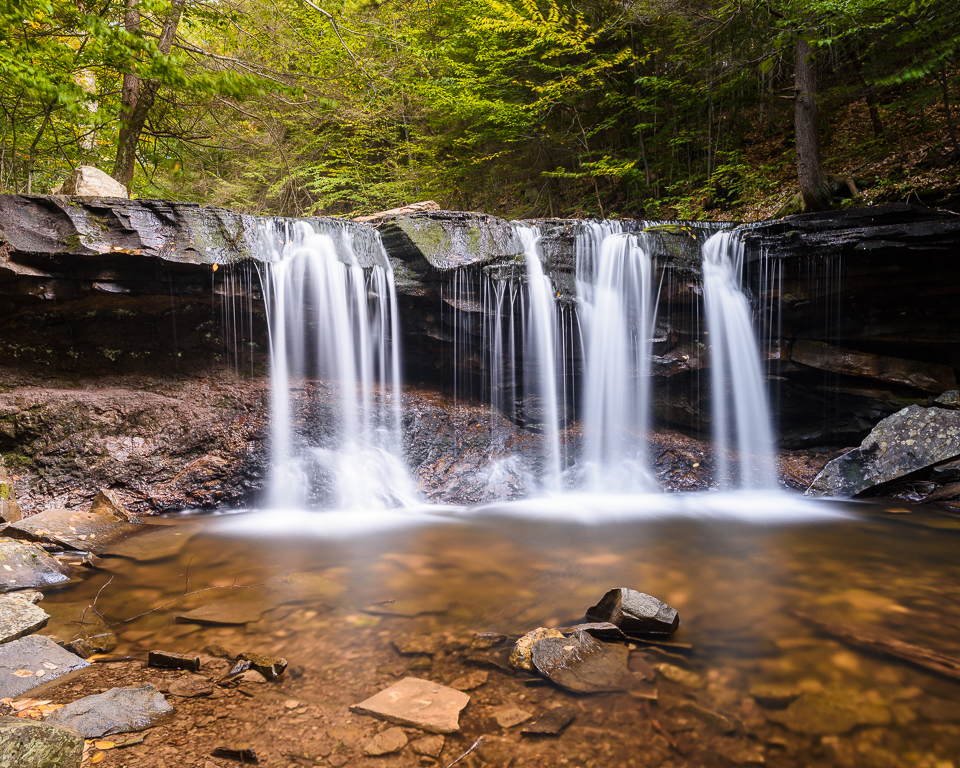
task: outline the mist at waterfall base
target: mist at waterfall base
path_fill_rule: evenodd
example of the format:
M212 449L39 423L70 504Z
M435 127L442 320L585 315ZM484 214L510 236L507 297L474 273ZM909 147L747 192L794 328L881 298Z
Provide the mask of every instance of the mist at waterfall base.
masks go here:
M518 223L514 231L524 250L525 285L496 280L487 286L486 316L496 320L490 339L491 407L504 409L517 393L516 367L536 373L524 386L538 398L542 411L542 473L528 478L526 499L463 506L422 503L403 460L398 304L392 267L377 235L344 225L298 222L263 228L263 276L271 339L271 458L266 511L271 523L265 530L258 515L233 517L230 531L260 535L296 530L321 537L349 537L367 532L506 516L590 524L678 516L735 519L757 522L800 522L845 515L839 508L779 490L774 474L774 446L750 306L741 289L742 247L728 231L714 234L702 247L704 307L712 339L711 383L715 393L714 440L719 449L719 490L705 493L661 493L651 475L645 437L651 412L649 363L661 280L652 236L624 232L619 222L587 222L576 242L576 307L565 313L543 268L537 227ZM568 456L561 435L561 416L573 408L565 375L573 339L582 345L584 368L580 417L584 437L580 456ZM491 481L513 457L490 462Z

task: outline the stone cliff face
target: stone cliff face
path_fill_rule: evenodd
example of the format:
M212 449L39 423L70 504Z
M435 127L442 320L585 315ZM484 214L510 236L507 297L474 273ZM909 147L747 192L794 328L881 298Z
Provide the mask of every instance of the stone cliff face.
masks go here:
M102 486L114 486L139 511L232 504L255 500L264 479L268 336L260 278L259 226L285 226L219 209L159 201L0 195L0 453L20 479L25 510L40 496L72 507ZM789 218L740 228L746 251L745 284L761 318L761 336L780 436L789 446L854 445L881 419L913 403L924 403L955 385L960 353L955 286L960 285L960 216L908 206L887 207ZM440 500L481 500L490 488L473 477L496 450L483 397L486 378L483 293L487 279L525 282L521 245L509 222L480 214L424 210L387 217L367 225L325 221L348 232L362 266L378 258L373 232L379 231L395 270L401 309L409 436L407 452L425 495ZM712 230L674 223L645 235L663 270L653 358L655 412L662 424L709 435L709 339L702 324L699 246ZM541 220L543 262L562 304L572 305L576 246L590 226L577 220ZM676 487L699 487L710 479L689 469L702 445L674 450L680 435L662 440L663 475L684 478ZM527 428L521 407L516 425L505 421L498 429L505 444L530 448L539 438ZM449 391L455 379L463 396L477 400L459 413L436 387ZM509 493L521 492L523 471L503 474ZM583 365L573 344L569 375L574 385ZM640 232L650 223L624 220L623 231Z

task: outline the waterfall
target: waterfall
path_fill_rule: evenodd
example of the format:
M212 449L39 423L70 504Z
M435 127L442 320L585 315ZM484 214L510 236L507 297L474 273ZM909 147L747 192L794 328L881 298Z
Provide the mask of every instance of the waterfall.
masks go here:
M415 504L415 488L402 462L400 445L401 407L398 309L393 271L376 233L341 224L296 222L262 227L263 274L271 347L271 459L268 504L274 508L301 508L322 503L342 509L377 509Z
M776 488L774 464L774 442L765 387L762 375L750 306L742 290L743 243L730 232L721 232L712 236L703 246L703 282L711 372L714 446L717 451L720 487ZM735 438L739 468L738 478L734 476L729 456Z
M558 322L553 287L549 277L544 273L538 247L540 232L536 226L515 224L515 230L523 246L529 301L527 314L524 319L524 348L532 351L530 357L534 363L536 385L535 389L539 404L538 410L544 442L546 470L544 474L544 488L555 491L560 489L562 465L559 431L558 381L557 368L561 362L558 353ZM525 364L525 377L532 367ZM525 397L525 404L530 401L528 393Z
M588 490L624 493L647 491L653 488L646 451L646 438L650 408L650 360L658 291L654 286L655 262L639 236L623 233L619 222L588 223L586 232L576 243L576 285L585 359L582 419L584 442L582 461L583 487Z

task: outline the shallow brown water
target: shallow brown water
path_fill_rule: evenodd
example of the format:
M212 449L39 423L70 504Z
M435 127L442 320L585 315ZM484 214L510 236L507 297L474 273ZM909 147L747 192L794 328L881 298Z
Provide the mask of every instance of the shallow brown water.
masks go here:
M784 766L909 766L944 768L960 764L960 683L831 637L798 613L839 625L878 632L960 659L960 519L927 510L857 504L849 517L803 524L750 524L732 519L665 518L584 525L553 519L517 519L501 513L332 537L318 512L308 533L299 517L285 534L276 515L167 518L144 547L129 539L124 557L108 556L86 578L48 595L43 605L54 617L46 633L69 639L84 608L93 602L120 637L116 652L142 658L153 648L196 653L209 644L285 656L292 666L279 681L242 692L226 689L213 700L175 699L181 717L154 745L111 753L107 765L204 765L212 748L228 738L255 745L264 765L402 765L435 764L406 748L396 756L364 757L362 747L384 725L347 708L409 674L448 684L478 668L489 674L460 716L461 732L448 736L438 764L447 766L484 734L486 741L458 765L676 766L757 764ZM625 692L577 696L523 674L478 664L503 657L470 648L474 632L497 632L515 636L539 626L573 625L609 587L628 586L660 597L680 610L681 627L667 646L635 643L630 667L666 663L696 674L702 688L656 675L657 701L645 701ZM559 737L533 739L496 723L495 709L506 703L536 715L554 707L572 707L577 717ZM246 625L216 626L182 623L175 615L210 604L246 613ZM430 654L404 655L396 647L419 635ZM322 576L279 585L270 578L289 571ZM137 672L164 686L181 674L144 670ZM204 674L212 674L225 663L205 658ZM230 527L251 521L250 532L239 533ZM227 718L212 711L229 707Z

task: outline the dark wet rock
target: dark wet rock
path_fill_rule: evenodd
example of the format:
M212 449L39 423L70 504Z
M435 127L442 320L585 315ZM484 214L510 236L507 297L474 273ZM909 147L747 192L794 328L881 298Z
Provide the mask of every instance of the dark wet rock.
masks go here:
M83 752L83 739L79 734L71 730L24 718L12 717L0 717L0 768L79 768Z
M940 483L950 483L960 481L960 460L956 460L935 466L931 471L930 477L933 482Z
M187 675L187 676L179 678L169 683L168 693L172 695L187 698L211 696L214 689L212 684L206 677L199 675Z
M790 355L793 362L830 372L909 386L926 392L941 393L956 387L956 379L953 368L946 365L927 363L873 354L835 347L822 342L800 339L792 345Z
M951 501L960 498L960 482L954 482L943 486L923 497L922 502L926 503L942 501Z
M629 649L623 644L603 643L585 633L579 633L571 637L549 637L534 643L532 654L533 662L539 672L561 687L577 692L588 693L629 689L633 677L628 668Z
M254 748L235 745L233 746L220 746L216 748L211 752L211 756L214 757L237 761L241 764L259 764L259 759Z
M541 627L527 633L519 638L509 657L509 664L516 668L532 672L536 671L532 655L533 646L542 639L551 638L563 638L563 633L558 629Z
M473 637L471 643L471 648L478 650L487 650L502 645L508 640L508 636L498 633L488 632L478 633Z
M805 495L810 496L832 496L849 497L922 469L960 456L960 412L912 405L881 421L858 447L829 462L811 484Z
M441 735L437 734L419 739L411 744L412 751L417 754L433 758L438 758L443 749L445 738Z
M69 673L89 666L88 662L62 648L49 638L41 635L32 635L0 645L0 698L16 697L41 684Z
M855 694L845 694L841 692L804 694L783 710L768 711L766 716L769 720L780 724L797 733L814 736L841 735L861 725L885 726L891 722L890 712L882 705L862 700Z
M960 391L956 390L950 390L939 395L933 402L933 404L939 407L947 409L960 410Z
M576 716L576 709L561 706L548 711L529 724L521 731L521 735L532 736L558 736Z
M237 657L238 664L248 664L247 668L257 671L268 680L273 680L280 676L284 672L288 665L287 660L281 657L274 657L252 652L242 652ZM237 669L235 668L231 673Z
M523 253L522 247L509 221L485 214L445 211L408 214L389 219L378 227L388 255L404 262L415 274L422 276L467 266L513 258Z
M45 719L47 723L73 729L86 738L94 738L133 731L140 731L162 722L175 709L152 684L144 684L136 687L113 688L103 693L85 697L56 710Z
M485 670L473 670L463 675L459 676L450 683L450 687L462 691L469 691L477 688L486 683L489 678L489 673Z
M115 648L117 644L117 638L113 632L106 630L103 626L89 625L82 628L77 636L65 645L66 648L82 658L86 659L96 654L107 653Z
M49 509L10 525L4 533L13 537L80 551L99 551L112 542L141 531L141 527L105 512L84 512L67 509Z
M95 514L100 513L110 514L118 518L134 523L139 522L137 516L128 509L126 507L120 497L115 491L108 489L100 489L94 497L91 505L90 512Z
M67 581L69 572L67 568L36 545L0 538L0 592L47 586Z
M565 635L573 635L580 632L584 632L596 638L603 640L627 640L627 636L617 625L607 622L593 622L591 623L584 623L567 627L561 628L561 632Z
M201 665L200 658L196 656L180 654L161 650L149 651L147 666L154 667L181 670L199 671Z
M350 707L351 711L365 715L369 715L395 724L409 726L435 733L451 733L459 730L459 713L470 702L470 697L464 693L424 679L407 677L360 703Z
M18 639L42 629L47 623L50 617L46 612L29 601L10 597L0 597L0 645Z
M628 634L671 634L678 628L680 622L678 612L672 607L652 596L630 589L621 587L607 592L598 604L587 610L587 617L599 622L607 622L615 625Z
M363 747L363 753L372 756L376 756L395 753L400 751L407 745L408 741L407 736L401 728L397 727L393 727L379 733Z
M674 683L693 689L700 689L704 687L704 682L702 678L695 673L672 664L663 663L653 665L654 669L658 672L666 679Z

